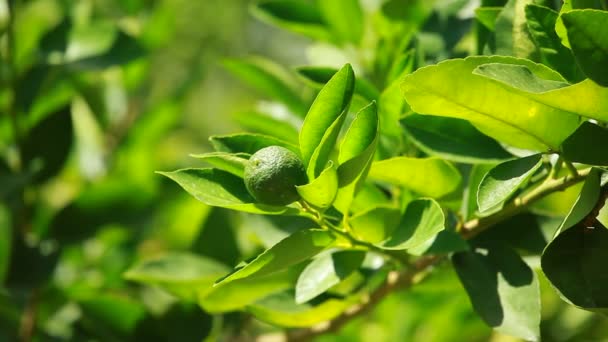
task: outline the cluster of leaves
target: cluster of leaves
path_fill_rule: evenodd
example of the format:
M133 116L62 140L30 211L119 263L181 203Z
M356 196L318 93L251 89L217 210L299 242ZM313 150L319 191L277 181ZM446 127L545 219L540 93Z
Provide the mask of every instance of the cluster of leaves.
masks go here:
M558 7L553 2L510 0L502 5L487 1L475 11L466 30L448 30L450 19L466 15L465 1L450 5L431 1L387 1L375 8L363 8L357 0L307 2L303 1L269 0L253 7L260 19L315 40L325 65L299 67L294 73L266 60L255 58L226 61L227 69L282 107L241 113L236 119L251 132L210 137L215 152L195 156L214 167L184 169L163 173L204 204L252 214L287 216L300 223L295 231L258 232L268 249L229 272L225 266L200 256L172 254L134 266L126 275L129 279L162 287L183 300L197 303L208 312L222 313L242 308L261 320L284 327L307 327L344 317L353 306L364 305L370 296L391 285L391 272L402 276L414 268L419 273L404 286L420 280L440 261L449 259L480 318L498 331L532 341L540 337L541 297L536 261L540 257L541 270L564 300L578 307L604 314L608 313L608 286L604 261L608 252L608 234L605 208L608 129L607 28L603 24L608 18L604 2L571 0ZM247 159L259 149L277 144L299 154L306 167L309 184L297 187L302 200L284 207L257 203L247 191L242 178ZM442 31L440 43L451 44L451 48L434 48L436 36L420 31L429 21ZM298 80L316 92L311 102ZM353 63L337 67L344 59Z

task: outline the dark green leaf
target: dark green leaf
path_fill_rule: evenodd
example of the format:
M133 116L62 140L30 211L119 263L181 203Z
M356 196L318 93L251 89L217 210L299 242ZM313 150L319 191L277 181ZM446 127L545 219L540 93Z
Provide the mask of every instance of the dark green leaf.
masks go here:
M0 285L4 284L4 280L8 272L10 264L11 251L12 239L12 226L9 211L2 205L0 205Z
M539 340L540 308L540 295L538 279L533 271L514 251L497 243L486 248L478 248L474 251L453 254L452 261L455 269L470 299L474 309L488 325L503 333L534 341Z
M584 184L576 201L570 210L568 214L556 232L556 236L559 234L581 222L595 207L600 197L600 173L599 169L593 168L585 180Z
M208 205L253 213L278 215L287 213L296 214L298 210L291 208L277 207L261 204L256 204L253 198L248 192L245 186L243 179L225 171L214 169L184 169L171 172L158 172L161 174L175 181L185 190L200 201Z
M562 145L561 149L565 158L570 161L593 165L608 166L608 152L600 146L608 146L608 130L590 122L584 122L573 134L566 139Z
M360 266L363 261L366 253L362 251L338 251L336 252L323 254L316 258L309 264L306 267L300 275L298 279L295 291L295 300L297 304L304 303L316 297L326 291L346 278Z
M200 154L194 154L190 156L204 161L221 170L229 172L237 176L242 178L244 174L244 168L251 154L243 153L237 153L215 152L210 153Z
M429 154L441 157L452 161L466 163L489 163L498 162L512 157L502 146L492 139L479 132L475 127L465 120L451 118L430 116L424 116L416 114L412 114L401 120L409 134L408 137L422 150Z
M469 244L463 239L461 235L453 231L447 230L441 230L438 234L419 245L408 249L408 253L415 255L439 255L470 250Z
M542 165L542 159L540 154L536 154L527 157L515 159L501 163L488 172L479 185L479 189L477 193L477 201L480 211L486 211L507 200L519 189L521 185L528 181L532 176Z
M319 40L331 41L332 37L322 15L317 7L309 2L300 0L267 0L259 3L253 8L253 13L260 19L276 25L288 30Z
M445 229L445 218L442 210L438 203L431 199L417 199L408 204L399 224L387 240L378 245L384 249L399 250L403 250L417 247L434 238L441 231Z
M605 24L608 19L608 12L599 10L585 9L587 10L574 10L563 14L561 17L566 28L569 41L576 60L586 76L604 87L608 86L608 69L604 66L608 65L608 28Z
M218 152L237 153L242 153L253 154L264 147L273 146L279 146L284 147L299 155L299 150L297 146L274 137L260 134L242 133L237 133L235 134L216 136L211 136L209 140L213 146Z
M354 89L354 83L355 77L351 66L347 64L336 73L320 91L310 108L305 118L299 137L301 153L304 161L307 166L307 173L310 179L314 179L323 170L336 141L346 115Z
M111 46L108 50L101 54L83 58L69 62L64 66L68 69L78 71L102 70L112 66L123 65L145 56L146 51L136 39L122 31L119 30Z
M90 319L94 320L96 325L102 326L104 330L108 330L123 336L127 336L134 331L139 321L143 319L146 313L145 308L141 303L127 297L114 294L95 294L97 295L80 298L77 301L84 315Z
M255 259L241 268L237 269L232 273L227 276L216 283L216 285L224 284L236 280L251 277L258 277L274 273L306 260L314 256L332 244L334 238L328 231L313 229L307 229L298 231L282 240L272 247L261 254Z
M503 244L508 246L517 251L535 255L540 255L550 239L546 236L553 234L554 230L543 228L541 223L544 218L528 213L523 213L503 221L482 232L470 241L474 244ZM549 227L555 229L555 225Z

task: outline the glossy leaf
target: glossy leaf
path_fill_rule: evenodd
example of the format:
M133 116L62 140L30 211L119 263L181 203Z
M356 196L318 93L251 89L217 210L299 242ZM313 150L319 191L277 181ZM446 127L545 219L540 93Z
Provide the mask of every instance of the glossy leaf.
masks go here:
M592 165L604 166L608 166L608 152L599 146L608 146L608 130L590 122L584 122L574 133L565 140L561 147L564 158L570 161Z
M179 253L175 252L163 255L159 258L146 261L134 266L125 273L125 278L130 280L149 285L155 285L160 287L177 296L182 300L191 301L196 301L200 295L209 291L217 279L229 272L229 268L211 259L196 255L183 252Z
M608 19L608 12L600 10L586 9L588 10L574 10L563 14L561 17L566 28L569 41L576 60L586 76L604 87L608 86L608 71L605 67L608 63L608 28L605 23Z
M347 112L354 89L354 74L351 66L347 64L335 74L321 90L315 99L306 116L299 137L301 153L304 161L307 166L307 173L310 179L314 179L323 170L336 141Z
M363 13L358 0L335 0L333 1L318 1L317 3L324 19L334 34L338 37L340 41L351 43L357 45L360 41L362 37L364 28L364 22Z
M557 236L546 248L541 259L541 268L555 289L560 293L561 297L576 306L589 310L601 312L608 315L608 277L606 271L606 260L608 260L608 230L599 224L589 227L583 224L578 224Z
M238 112L234 117L235 121L242 127L255 133L266 135L270 135L289 143L296 145L298 144L298 132L296 126L299 125L299 120L297 121L287 115L284 117L253 111L247 111L245 112Z
M297 304L304 303L316 297L326 291L333 286L339 283L350 275L360 266L363 261L366 253L362 251L338 251L336 252L323 254L316 258L303 270L298 279L295 291L295 300Z
M356 214L349 219L349 224L352 231L355 236L360 239L372 243L378 243L389 237L397 227L399 223L401 214L397 208L386 206L377 206Z
M316 208L325 209L329 208L332 204L336 196L338 188L338 175L336 169L333 165L333 162L330 161L327 168L315 179L308 184L295 187L299 195L307 202Z
M327 83L338 70L331 67L309 66L303 66L296 69L298 73L303 79L306 82L310 85L316 88L320 88ZM369 101L376 100L380 94L377 88L370 82L363 78L360 77L355 79L354 93L361 96Z
M501 163L487 173L479 185L479 189L477 193L477 201L480 211L486 211L507 200L519 189L521 185L528 181L533 175L542 165L542 159L540 154L536 154L527 157L515 159Z
M415 114L411 114L400 121L409 133L408 137L422 150L431 155L440 157L452 161L466 163L489 163L498 162L509 158L512 156L507 152L495 141L479 132L475 127L465 120L444 117L426 116Z
M267 0L259 3L253 8L253 12L258 18L293 32L301 34L315 39L331 41L332 37L321 13L317 7L309 2L300 0Z
M349 307L355 303L351 300L328 299L316 305L310 304L296 304L292 293L283 293L270 296L248 307L247 311L254 315L256 318L271 324L286 327L306 327L315 325L322 322L330 320L336 317Z
M183 169L171 172L158 172L161 174L173 180L198 200L208 205L253 213L279 215L280 214L296 214L298 210L291 208L277 207L261 204L256 204L252 196L247 192L243 179L225 171L217 169L192 169Z
M369 177L373 179L403 186L421 195L433 198L439 198L451 193L457 189L461 181L461 176L457 169L450 163L444 160L437 158L420 158L397 157L375 162L374 162L369 173Z
M337 209L343 213L347 213L354 198L366 177L375 153L378 139L378 117L375 102L373 102L359 111L345 135L340 146L338 157L339 166L338 173L339 187L335 205Z
M269 60L257 57L251 57L244 59L228 59L223 62L224 67L247 84L269 97L283 103L295 113L301 115L306 114L306 107L301 97L297 94L295 83L291 76L278 65Z
M244 169L250 155L246 153L237 153L215 152L210 153L200 154L194 154L190 156L204 161L221 170L229 172L232 174L242 178L244 174Z
M292 144L274 137L260 134L244 133L235 133L237 134L210 136L209 140L217 152L238 153L242 153L253 154L264 147L273 146L279 146L284 147L299 155L299 151L298 147Z
M468 120L483 133L498 140L520 148L543 150L551 149L556 150L564 139L572 133L578 125L578 116L572 113L579 111L566 107L566 99L573 97L564 97L559 101L565 105L561 106L540 102L537 97L555 93L561 90L570 89L578 85L563 88L542 94L529 94L482 76L472 73L480 65L491 63L498 63L527 66L538 78L554 81L563 81L560 75L545 67L526 60L509 57L493 56L489 57L470 57L462 60L458 59L451 60L420 69L405 78L402 88L406 99L416 113L450 117Z
M284 269L290 266L306 260L314 256L332 244L334 238L329 232L315 229L308 229L298 231L289 236L261 254L255 259L241 268L237 269L232 273L217 282L216 285L224 284L236 280L255 276L258 277L270 274Z
M571 228L583 220L586 216L590 214L595 207L600 197L600 171L594 167L585 180L585 181L578 197L568 214L556 232L556 236Z
M397 250L403 250L417 247L429 240L434 239L439 232L445 229L445 218L442 210L438 203L431 199L417 199L408 204L399 224L387 240L382 242L379 246L384 249Z
M513 250L498 244L468 252L460 252L453 255L452 260L456 272L468 295L475 310L487 324L500 332L529 340L535 341L539 339L540 309L540 295L538 279L533 271Z

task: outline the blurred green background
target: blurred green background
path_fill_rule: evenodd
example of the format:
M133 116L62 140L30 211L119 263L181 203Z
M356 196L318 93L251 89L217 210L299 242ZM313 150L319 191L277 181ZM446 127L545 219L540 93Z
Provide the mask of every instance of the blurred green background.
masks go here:
M321 61L333 66L343 63L342 56L327 48L311 47L311 41L260 22L249 14L250 1L242 0L73 0L4 1L0 1L0 29L2 50L0 104L0 282L0 341L249 341L262 334L271 338L278 330L239 312L211 316L194 305L181 303L160 290L125 281L122 274L136 262L173 250L186 250L213 258L231 267L261 251L264 243L256 237L256 229L276 229L299 225L286 219L237 214L203 205L153 171L203 165L188 154L210 151L208 136L240 131L234 115L252 108L281 111L230 74L221 64L225 58L260 55L289 68ZM513 341L488 329L474 313L453 271L447 267L439 269L425 284L409 292L393 294L366 317L355 320L340 333L321 337L319 341ZM545 281L543 341L608 341L608 321L561 303ZM438 4L474 8L476 1L445 1ZM382 1L361 1L370 9ZM441 47L452 44L439 36ZM427 33L431 44L438 35ZM449 57L437 52L436 59Z

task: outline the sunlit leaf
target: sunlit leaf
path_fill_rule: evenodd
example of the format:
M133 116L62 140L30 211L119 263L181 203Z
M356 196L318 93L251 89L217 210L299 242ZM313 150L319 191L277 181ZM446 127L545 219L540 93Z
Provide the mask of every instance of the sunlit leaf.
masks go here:
M387 240L378 245L383 249L402 250L418 247L427 241L434 238L439 232L445 229L445 218L442 210L438 203L431 199L417 199L408 204L405 212L401 218L401 221Z
M244 169L248 159L250 155L246 153L235 153L215 152L210 153L200 154L194 154L190 156L204 161L221 170L229 172L233 174L242 178L244 174Z
M338 188L338 175L332 161L330 161L327 168L315 179L308 184L295 187L299 195L308 203L317 208L325 209L330 207L335 199Z

